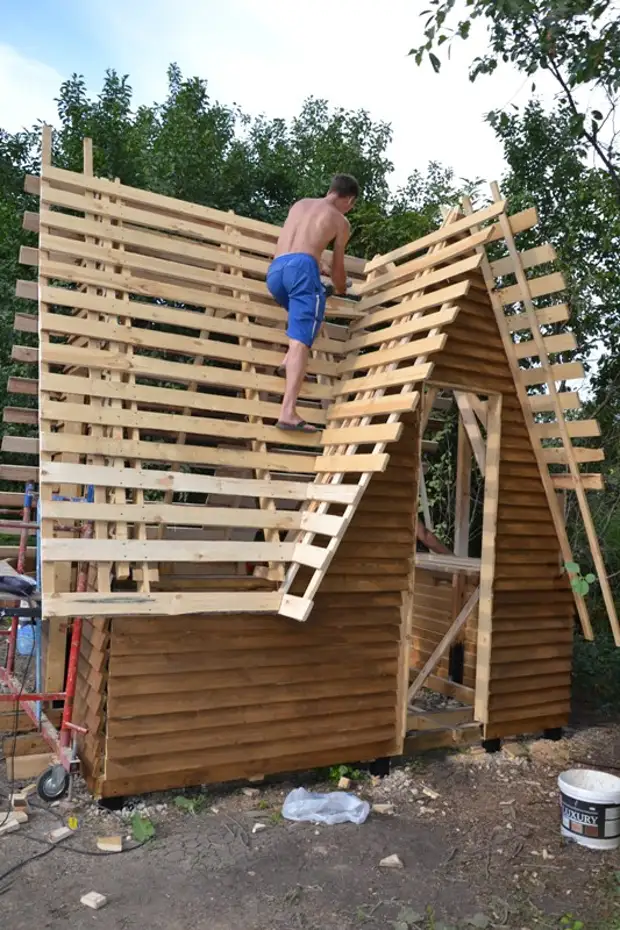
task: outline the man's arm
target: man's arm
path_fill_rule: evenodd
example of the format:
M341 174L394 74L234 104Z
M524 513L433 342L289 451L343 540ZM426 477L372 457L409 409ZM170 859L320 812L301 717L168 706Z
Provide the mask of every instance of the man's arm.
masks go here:
M452 555L453 553L426 527L422 521L418 517L417 524L417 539L432 552L438 554Z
M350 226L345 217L342 217L342 223L335 239L333 253L331 272L331 277L336 294L343 294L346 292L347 280L344 262L346 246L348 242L350 234Z

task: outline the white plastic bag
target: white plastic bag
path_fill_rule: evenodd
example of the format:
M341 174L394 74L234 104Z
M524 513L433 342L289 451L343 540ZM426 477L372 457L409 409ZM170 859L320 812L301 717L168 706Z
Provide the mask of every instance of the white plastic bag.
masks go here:
M370 804L352 794L340 791L323 794L307 792L303 787L291 791L285 799L282 810L283 818L294 821L302 821L330 825L347 822L351 822L359 825L365 822L370 811Z

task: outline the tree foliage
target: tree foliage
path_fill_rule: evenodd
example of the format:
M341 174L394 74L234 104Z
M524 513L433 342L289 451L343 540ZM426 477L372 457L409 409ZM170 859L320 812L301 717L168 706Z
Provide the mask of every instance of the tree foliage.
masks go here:
M464 16L459 17L456 0L430 0L431 8L420 14L425 18L424 41L410 52L419 65L427 55L435 72L441 69L441 60L437 52L446 42L448 48L454 38L468 39L473 21L480 20L487 26L488 46L487 53L472 60L469 79L474 80L479 76L493 74L500 62L511 63L521 72L532 77L539 71L545 71L553 77L574 138L585 140L596 153L613 181L616 198L620 204L620 159L614 122L620 89L620 4L615 0L466 0ZM589 93L596 89L606 102L601 109L579 106L580 90Z
M291 204L300 197L324 195L332 174L343 171L356 175L363 193L351 217L353 230L350 252L370 257L431 231L440 220L440 205L458 200L463 185L456 182L451 171L433 163L425 174L415 170L405 185L394 194L388 183L393 167L387 153L392 133L388 124L373 121L366 111L331 108L325 100L308 99L292 120L247 115L238 108L211 99L207 82L197 77L185 78L175 64L168 71L168 92L163 102L147 106L135 106L129 78L108 70L98 96L90 97L84 79L75 74L60 87L57 103L58 118L53 133L53 161L56 166L81 172L83 164L83 137L93 138L94 173L130 185L278 224L284 220ZM18 264L20 244L37 244L31 234L23 231L22 222L25 210L39 211L37 199L24 193L24 175L40 170L40 125L30 130L12 135L0 129L0 405L6 404L6 384L9 373L33 376L26 366L21 370L10 360L15 312L25 309L15 297L15 280L34 276L34 270ZM25 427L4 425L0 432L25 432ZM27 344L33 338L21 333L18 341ZM36 403L35 398L22 397L19 404ZM13 456L10 461L28 463L28 458Z

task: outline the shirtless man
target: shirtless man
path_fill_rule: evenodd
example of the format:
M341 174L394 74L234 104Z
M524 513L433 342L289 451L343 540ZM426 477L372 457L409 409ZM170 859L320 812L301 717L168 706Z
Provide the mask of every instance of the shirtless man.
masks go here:
M289 339L289 347L282 364L286 374L286 385L278 427L283 430L311 433L319 432L315 427L305 422L295 411L301 385L305 376L310 349L321 327L325 311L326 293L320 279L323 251L334 240L331 276L336 294L344 294L346 290L346 276L344 262L345 249L350 235L350 225L345 216L353 207L359 192L359 185L353 176L341 174L334 177L327 195L323 198L300 200L291 207L278 241L274 259L268 270L266 282L271 295L288 313L287 335Z

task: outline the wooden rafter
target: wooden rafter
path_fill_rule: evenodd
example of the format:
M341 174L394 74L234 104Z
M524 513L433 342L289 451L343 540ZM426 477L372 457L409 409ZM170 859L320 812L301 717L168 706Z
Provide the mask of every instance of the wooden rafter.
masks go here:
M527 429L532 439L532 447L534 452L556 532L565 561L572 561L572 553L563 518L558 505L553 485L540 442L535 440L535 424L532 410L516 356L512 337L504 310L505 305L496 289L494 277L485 247L479 247L482 257L481 270L486 284L494 314L508 361L510 365ZM582 596L575 592L575 599L584 635L588 639L594 638L586 604ZM498 225L496 235L491 237L491 242L505 237L508 230L513 234L512 226ZM464 212L468 215L473 215L474 211L469 198L464 198L463 204Z

